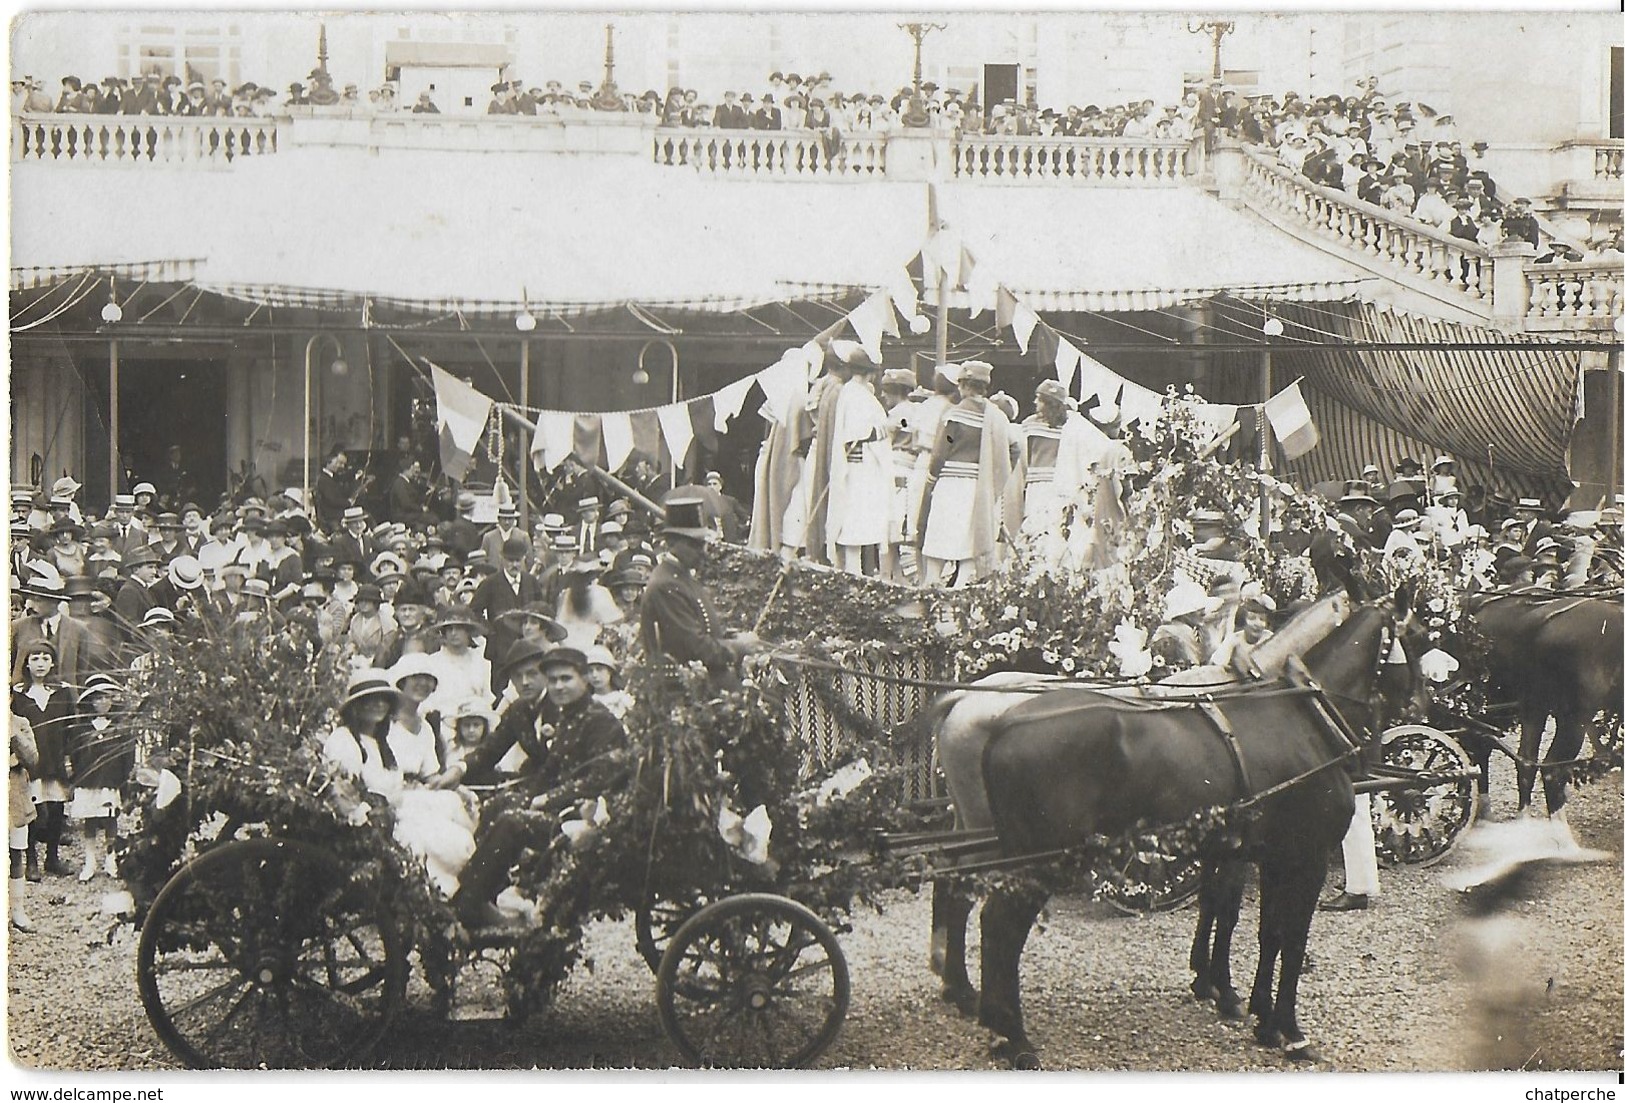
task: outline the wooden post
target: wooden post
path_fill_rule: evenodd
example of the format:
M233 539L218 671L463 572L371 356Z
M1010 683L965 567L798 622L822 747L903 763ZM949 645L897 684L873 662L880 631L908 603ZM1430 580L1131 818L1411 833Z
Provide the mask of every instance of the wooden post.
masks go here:
M528 535L530 531L530 513L528 493L528 472L530 463L528 452L521 456L518 465L518 493L521 531ZM520 345L520 392L519 396L520 404L528 410L530 403L530 343L528 338L522 338Z
M1270 469L1270 440L1271 434L1264 404L1273 394L1272 361L1272 351L1269 344L1269 336L1265 335L1263 353L1263 397L1258 406L1256 415L1259 450L1258 468L1261 473L1268 473ZM1268 487L1260 484L1259 503L1261 513L1259 526L1260 538L1267 546L1270 534L1270 508Z
M109 397L110 401L109 416L109 481L108 499L110 503L113 496L121 492L121 460L119 443L120 427L119 385L119 341L113 338L109 343Z

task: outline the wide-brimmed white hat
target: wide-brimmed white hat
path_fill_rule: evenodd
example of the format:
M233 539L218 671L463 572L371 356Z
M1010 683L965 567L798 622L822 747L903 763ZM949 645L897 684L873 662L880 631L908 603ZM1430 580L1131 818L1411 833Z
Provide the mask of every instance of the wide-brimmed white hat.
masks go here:
M440 680L433 661L428 654L421 652L409 652L404 654L385 672L392 683L398 687L406 678L417 675L426 675L435 679L437 685Z

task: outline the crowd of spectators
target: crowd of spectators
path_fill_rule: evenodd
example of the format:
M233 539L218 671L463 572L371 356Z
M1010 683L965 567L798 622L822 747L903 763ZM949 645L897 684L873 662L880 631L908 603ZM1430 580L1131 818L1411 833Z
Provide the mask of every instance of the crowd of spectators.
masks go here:
M1248 98L1216 86L1202 98L1217 109L1203 117L1204 124L1253 144L1270 147L1283 165L1322 187L1342 191L1364 202L1413 219L1441 233L1486 246L1522 239L1537 249L1536 262L1617 260L1621 258L1619 229L1599 231L1588 240L1565 240L1544 230L1529 197L1503 195L1483 162L1486 143L1464 143L1452 115L1421 102L1391 101L1379 90L1377 77L1367 77L1351 95L1328 94L1307 101L1294 92Z

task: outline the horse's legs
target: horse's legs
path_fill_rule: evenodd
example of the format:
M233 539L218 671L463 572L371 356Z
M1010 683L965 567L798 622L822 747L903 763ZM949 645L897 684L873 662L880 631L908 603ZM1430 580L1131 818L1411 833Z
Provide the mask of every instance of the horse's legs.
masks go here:
M1319 1057L1305 1038L1296 1020L1297 985L1302 969L1310 927L1316 907L1317 899L1325 881L1329 856L1323 853L1318 860L1292 865L1280 871L1276 879L1276 913L1280 936L1280 980L1269 1031L1279 1042L1289 1059L1296 1061L1316 1061Z
M1247 1009L1258 1021L1254 1036L1261 1042L1268 1045L1277 1044L1277 1039L1269 1035L1274 1009L1274 981L1276 960L1281 950L1281 937L1277 912L1279 907L1276 869L1268 863L1259 865L1259 953L1256 971Z
M1215 860L1204 862L1199 896L1200 912L1197 930L1192 944L1190 964L1195 975L1191 987L1193 994L1200 1000L1216 1000L1219 1013L1227 1018L1240 1018L1242 1002L1233 987L1230 968L1230 945L1239 914L1246 867L1242 862Z
M1554 819L1566 821L1564 810L1567 798L1567 786L1572 767L1568 764L1580 755L1585 746L1587 733L1592 722L1576 709L1570 707L1557 714L1556 733L1544 761L1558 765L1542 765L1542 780L1548 815Z
M1242 1002L1233 985L1230 960L1232 939L1239 920L1247 867L1246 863L1238 860L1228 860L1220 864L1220 885L1217 920L1210 962L1210 981L1217 994L1216 1005L1221 1016L1228 1019L1242 1018Z
M1521 737L1519 747L1519 761L1517 765L1517 777L1519 798L1518 811L1522 814L1532 803L1534 784L1539 768L1539 754L1547 713L1544 707L1525 702L1520 708Z
M973 1014L976 1004L976 990L969 980L966 964L966 929L973 901L951 878L934 878L932 883L933 929L931 944L931 968L942 980L942 997L965 1015Z
M1039 1068L1037 1052L1025 1034L1020 999L1019 972L1021 954L1032 926L1046 898L1043 892L996 889L984 901L981 922L981 954L982 988L978 1022L1008 1040L1000 1049L1014 1068Z

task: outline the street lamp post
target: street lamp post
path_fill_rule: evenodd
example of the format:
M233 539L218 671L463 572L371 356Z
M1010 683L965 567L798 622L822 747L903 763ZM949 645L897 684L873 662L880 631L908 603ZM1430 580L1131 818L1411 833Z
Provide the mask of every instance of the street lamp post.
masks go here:
M910 127L923 127L929 124L929 116L925 109L922 97L922 47L924 37L932 31L945 29L945 25L937 23L910 22L898 24L899 28L908 32L914 40L914 56L912 90L908 109L901 118L904 125Z
M1193 24L1187 23L1187 29L1191 34L1210 34L1213 41L1212 68L1211 78L1216 81L1222 80L1221 43L1225 35L1234 32L1236 25L1234 21L1220 20L1208 20Z
M303 389L304 401L302 482L303 508L314 514L314 505L311 499L312 405L312 358L316 345L324 338L331 340L337 353L332 365L342 373L344 366L342 345L337 337L326 333L315 333L307 343L304 359Z

